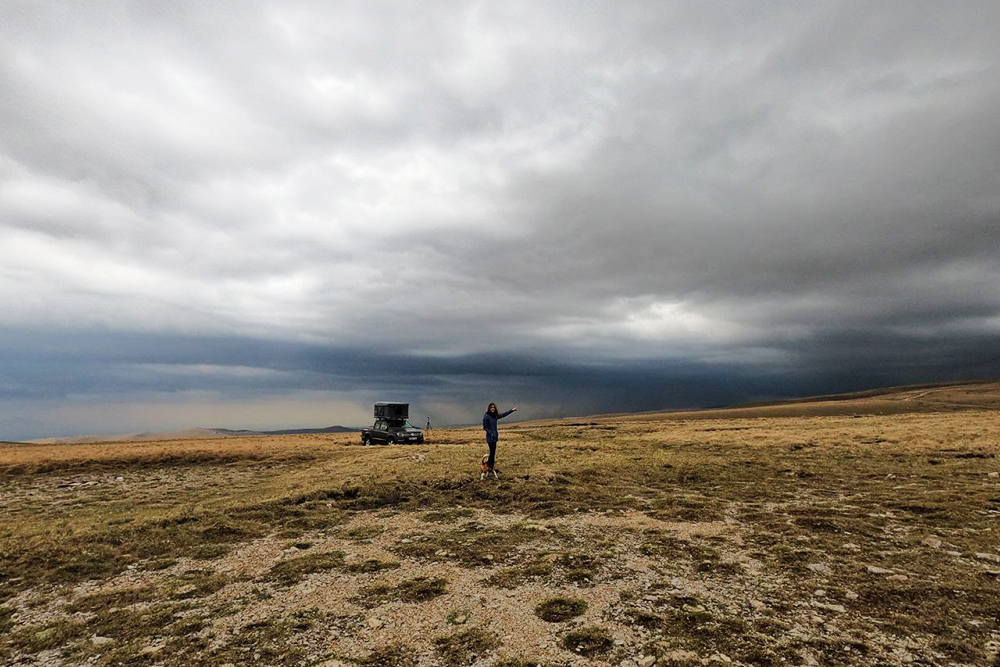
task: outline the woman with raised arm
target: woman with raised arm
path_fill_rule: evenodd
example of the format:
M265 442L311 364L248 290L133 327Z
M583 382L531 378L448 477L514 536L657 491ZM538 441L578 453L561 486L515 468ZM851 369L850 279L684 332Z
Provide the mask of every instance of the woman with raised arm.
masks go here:
M495 468L496 450L498 439L498 420L503 418L518 410L516 406L505 412L499 414L496 404L491 401L483 418L483 426L486 436L486 442L489 449L488 455L484 456L483 466L481 473L481 479L485 479L489 473L492 473L495 479L498 479L498 472Z

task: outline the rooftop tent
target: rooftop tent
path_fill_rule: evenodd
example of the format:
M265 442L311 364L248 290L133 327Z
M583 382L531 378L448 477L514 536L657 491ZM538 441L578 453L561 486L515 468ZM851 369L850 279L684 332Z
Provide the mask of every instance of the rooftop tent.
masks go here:
M381 402L374 405L374 414L375 418L400 420L408 419L408 414L409 404L405 403L393 403Z

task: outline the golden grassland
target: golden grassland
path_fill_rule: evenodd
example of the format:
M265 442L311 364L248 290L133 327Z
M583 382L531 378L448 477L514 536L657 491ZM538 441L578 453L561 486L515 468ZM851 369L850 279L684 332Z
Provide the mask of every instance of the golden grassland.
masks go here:
M478 481L481 433L475 429L435 429L424 446L360 447L357 434L316 435L0 447L0 663L70 665L312 664L425 665L705 664L710 661L752 665L996 664L1000 637L1000 384L980 383L701 412L619 415L503 425L499 482Z

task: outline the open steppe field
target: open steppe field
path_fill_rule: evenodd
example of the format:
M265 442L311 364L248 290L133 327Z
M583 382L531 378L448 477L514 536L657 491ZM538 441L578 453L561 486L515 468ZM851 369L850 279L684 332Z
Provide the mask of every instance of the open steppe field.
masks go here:
M481 430L437 428L424 446L360 447L357 434L50 445L0 445L0 665L310 665L526 667L530 665L1000 665L1000 384L978 384L718 411L632 415L501 425L500 481L480 481Z

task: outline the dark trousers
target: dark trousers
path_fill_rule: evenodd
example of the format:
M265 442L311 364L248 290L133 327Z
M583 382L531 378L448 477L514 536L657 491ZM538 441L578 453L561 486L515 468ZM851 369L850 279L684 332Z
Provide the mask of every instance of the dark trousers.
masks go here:
M493 470L495 465L496 452L497 442L495 441L491 442L487 440L487 444L489 448L489 455L488 459L487 464L489 470Z

